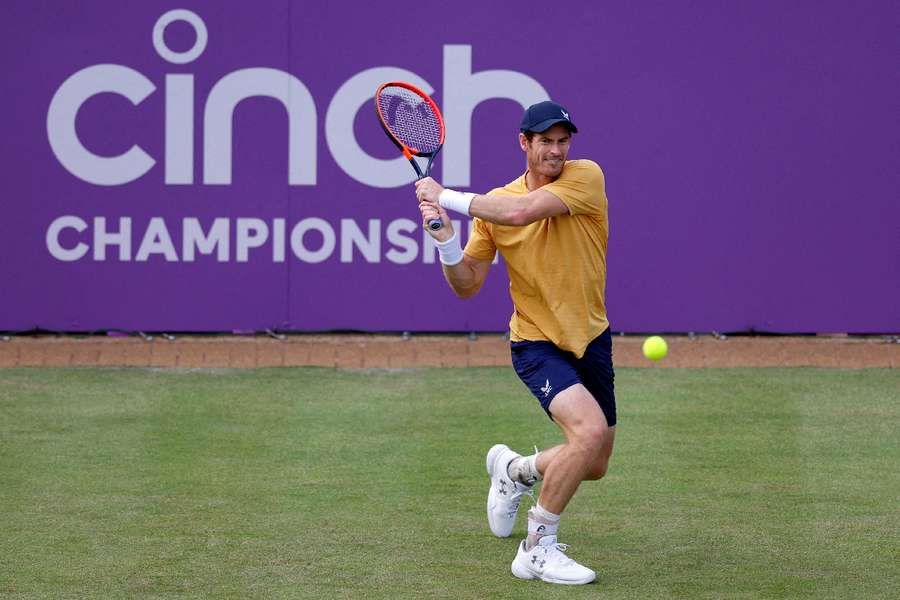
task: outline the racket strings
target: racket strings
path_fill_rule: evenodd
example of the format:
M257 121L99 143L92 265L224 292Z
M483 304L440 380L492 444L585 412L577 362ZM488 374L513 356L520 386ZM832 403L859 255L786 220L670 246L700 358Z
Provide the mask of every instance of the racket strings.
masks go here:
M390 86L383 88L378 98L378 104L386 125L392 134L404 145L421 153L430 153L435 151L440 147L442 134L440 120L428 102L415 93L405 88L397 86Z

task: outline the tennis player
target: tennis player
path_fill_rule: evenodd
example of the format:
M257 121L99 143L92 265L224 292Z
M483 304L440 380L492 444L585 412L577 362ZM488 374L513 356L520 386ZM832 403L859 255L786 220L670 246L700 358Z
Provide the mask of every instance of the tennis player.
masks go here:
M569 558L556 538L562 514L582 481L601 479L606 473L614 443L616 416L611 339L604 301L608 223L604 176L598 164L589 160L567 160L573 136L578 131L567 110L549 100L528 107L520 124L519 144L528 164L525 173L507 185L482 195L446 189L429 177L415 182L423 222L440 217L444 228L429 232L436 241L445 278L458 297L470 298L480 290L498 250L507 266L514 309L510 322L512 362L515 370L548 415L562 430L564 443L525 457L500 443L487 452L486 464L490 482L486 511L491 530L498 538L511 536L522 496L543 479L537 503L528 512L528 535L520 544L511 568L516 577L565 584L584 584L595 580L595 572ZM463 252L447 210L475 217L472 234Z

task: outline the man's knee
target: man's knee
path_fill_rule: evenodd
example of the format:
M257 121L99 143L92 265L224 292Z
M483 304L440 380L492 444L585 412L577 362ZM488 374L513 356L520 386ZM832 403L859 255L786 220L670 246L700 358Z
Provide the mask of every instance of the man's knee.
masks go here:
M612 455L615 438L615 427L605 427L604 421L604 431L598 455L591 463L587 471L585 478L587 480L598 480L604 477L607 473L610 461Z
M585 480L591 480L593 481L601 479L606 475L608 468L609 462L608 458L602 457L600 459L594 462L585 477Z
M593 455L599 454L602 450L604 442L608 434L609 428L604 419L594 419L580 423L578 427L573 428L573 439L572 441L589 453Z

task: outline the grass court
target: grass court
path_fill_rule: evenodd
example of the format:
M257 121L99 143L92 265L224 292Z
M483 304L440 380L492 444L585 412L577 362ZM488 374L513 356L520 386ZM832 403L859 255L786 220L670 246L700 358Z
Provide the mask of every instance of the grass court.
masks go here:
M460 369L360 370L313 368L193 370L111 369L0 369L0 598L415 598L794 599L895 598L900 585L900 401L900 372L890 369L620 369L617 374L619 417L616 446L608 478L582 487L564 516L559 536L575 559L599 572L596 584L574 588L514 580L508 569L525 526L523 510L512 539L492 538L486 523L484 453L493 443L504 442L520 452L557 443L560 435L509 367Z

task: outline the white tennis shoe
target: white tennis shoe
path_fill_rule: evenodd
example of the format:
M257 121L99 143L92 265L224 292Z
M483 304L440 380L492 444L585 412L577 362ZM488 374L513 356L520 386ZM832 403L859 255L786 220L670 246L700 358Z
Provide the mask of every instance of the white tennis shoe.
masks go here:
M487 472L490 478L490 486L487 501L487 515L490 528L494 535L498 537L509 537L515 524L517 512L523 495L533 495L531 487L514 481L509 477L507 469L510 462L521 455L513 451L503 444L497 444L490 448L487 454L486 461Z
M596 573L592 570L579 564L564 553L569 545L557 543L556 535L548 535L539 539L538 543L529 551L525 551L525 541L520 542L516 558L512 563L511 568L513 575L518 578L527 580L536 579L551 583L574 585L588 584L596 578Z

